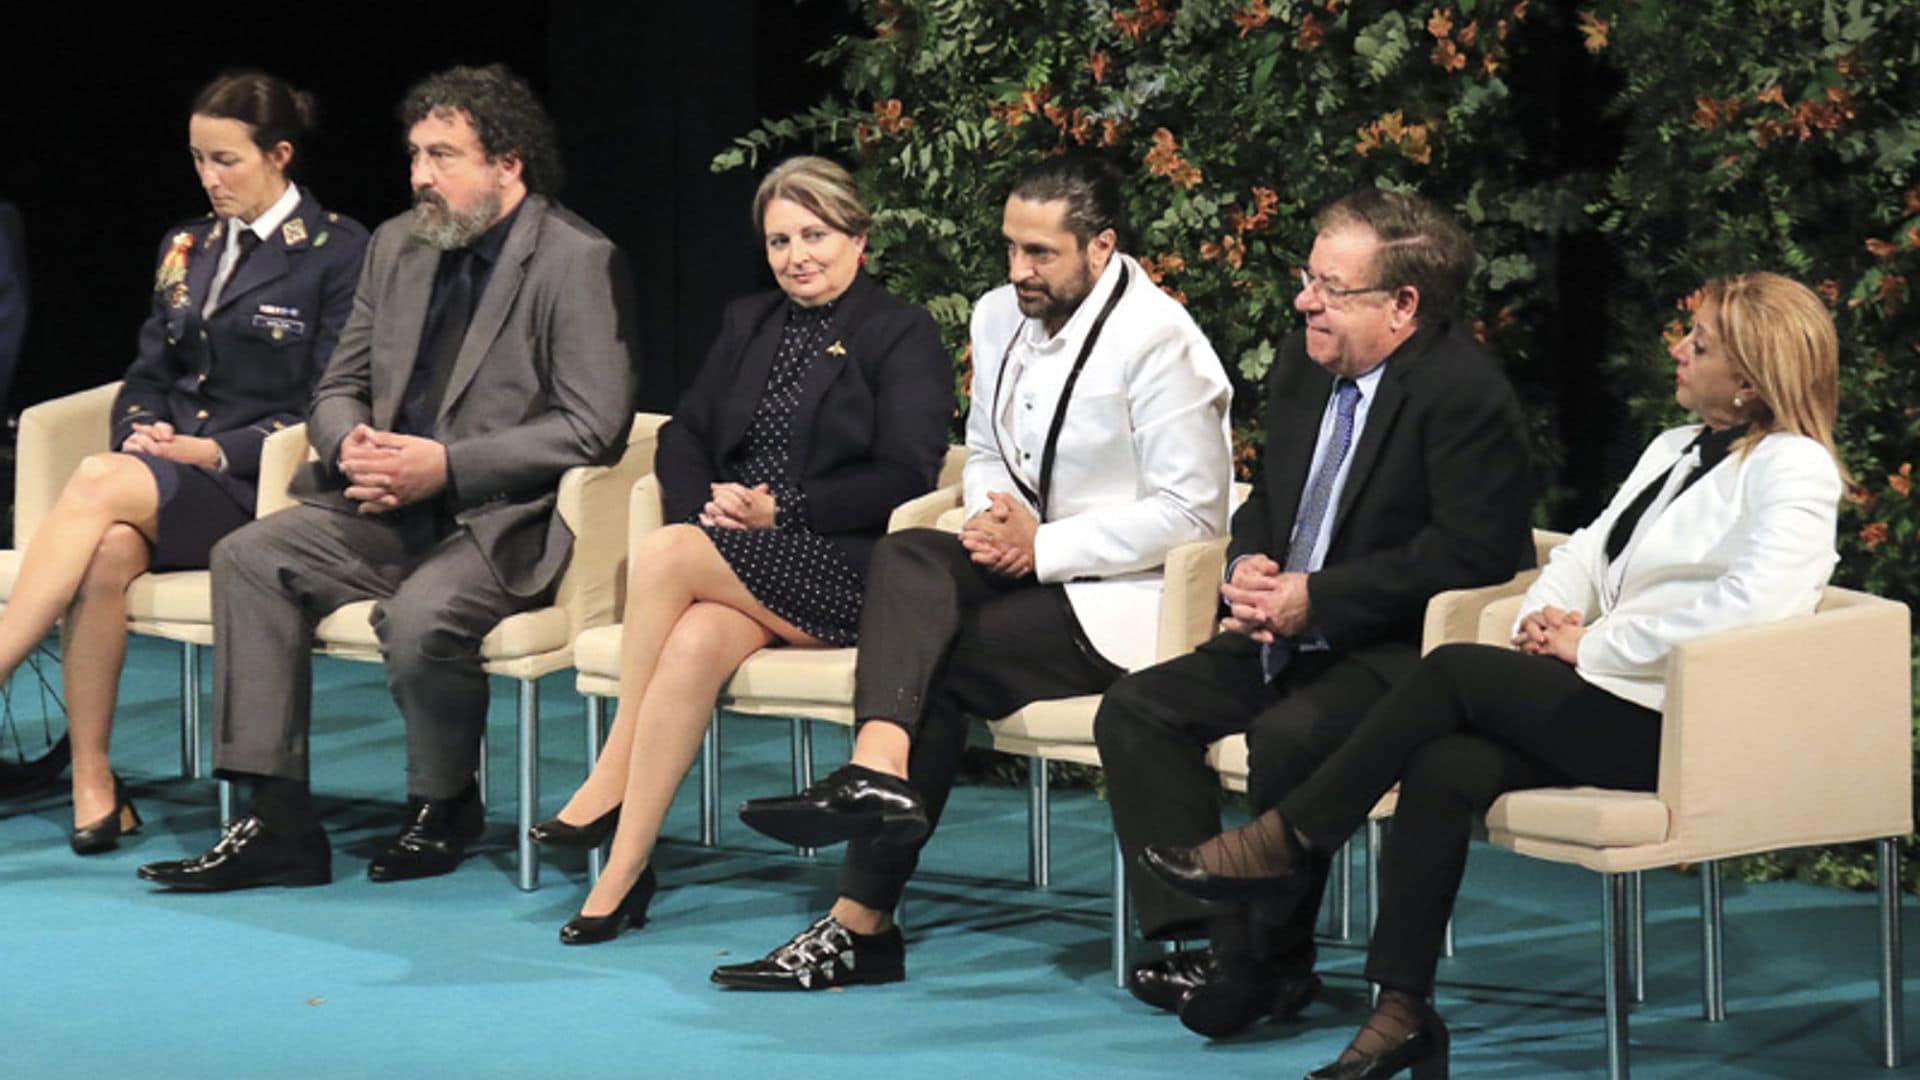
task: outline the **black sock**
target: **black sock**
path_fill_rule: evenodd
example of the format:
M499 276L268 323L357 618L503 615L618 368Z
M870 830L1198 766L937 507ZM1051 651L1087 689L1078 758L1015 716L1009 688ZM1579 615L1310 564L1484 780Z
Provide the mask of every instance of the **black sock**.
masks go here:
M307 782L278 777L259 776L252 779L252 810L272 832L286 834L305 832L318 827L317 815L314 809L310 786Z

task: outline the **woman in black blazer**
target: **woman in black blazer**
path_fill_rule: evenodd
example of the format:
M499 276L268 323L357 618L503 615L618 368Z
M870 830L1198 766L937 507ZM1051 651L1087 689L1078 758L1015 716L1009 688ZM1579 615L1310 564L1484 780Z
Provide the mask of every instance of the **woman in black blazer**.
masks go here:
M272 431L300 420L314 380L328 359L350 309L367 233L357 222L327 210L288 179L301 136L311 125L311 101L272 75L251 72L220 76L196 95L189 124L190 153L213 212L170 229L162 239L149 313L139 333L138 351L112 407L111 450L85 459L33 535L0 619L0 679L7 678L59 621L73 773L74 828L69 842L80 855L107 851L140 825L137 813L109 764L108 747L126 635L125 589L136 576L150 570L205 568L213 542L253 518L261 444Z
M761 183L752 208L779 290L732 302L701 372L660 434L655 466L669 525L650 536L630 571L623 631L619 710L595 769L556 818L532 830L540 842L586 848L615 838L605 870L577 916L560 930L567 944L603 942L642 922L657 881L650 858L664 815L699 746L717 694L742 660L767 645L852 645L857 630L866 566L894 505L930 490L939 470L955 405L950 364L929 314L892 297L860 271L870 218L848 173L827 160L802 156L779 165Z

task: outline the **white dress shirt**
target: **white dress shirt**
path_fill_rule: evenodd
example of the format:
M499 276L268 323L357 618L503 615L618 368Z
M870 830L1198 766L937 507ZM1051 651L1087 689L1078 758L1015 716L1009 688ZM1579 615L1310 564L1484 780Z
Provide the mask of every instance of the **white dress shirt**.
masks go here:
M975 307L971 328L974 369L964 477L965 505L969 517L988 506L990 492L1004 492L1026 503L1007 471L1017 470L1023 482L1037 492L1046 437L1065 381L1091 327L1126 267L1129 284L1099 336L1071 396L1056 453L1047 515L1035 538L1035 572L1041 583L1064 583L1070 603L1091 644L1108 660L1131 671L1155 662L1162 565L1171 547L1225 533L1231 487L1230 385L1210 344L1183 307L1162 292L1132 258L1118 253L1058 334L1048 337L1038 321L1021 315L1010 283L988 293Z
M232 274L239 255L239 236L243 230L252 231L264 244L297 207L301 198L298 186L289 182L284 192L263 214L250 224L235 218L228 218L224 231L225 241L215 275L201 312L203 318L209 317L218 304L221 295Z

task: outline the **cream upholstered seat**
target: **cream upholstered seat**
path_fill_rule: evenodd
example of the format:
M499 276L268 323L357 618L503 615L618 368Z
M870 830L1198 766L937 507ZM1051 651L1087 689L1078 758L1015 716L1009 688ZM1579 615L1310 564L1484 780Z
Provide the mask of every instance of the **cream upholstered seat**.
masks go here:
M795 789L812 783L811 722L819 720L851 728L855 653L854 648L814 649L774 647L760 650L748 658L725 685L705 735L701 756L700 843L710 846L717 842L719 823L720 712L785 719L792 724ZM606 700L617 697L621 626L616 623L587 631L575 643L576 688L586 701L588 760L590 766L604 737ZM938 477L936 490L896 506L889 519L888 531L931 526L943 511L956 504L966 449L950 446ZM629 502L627 560L631 565L645 536L665 525L657 477L649 476L634 485ZM590 873L597 876L600 852L590 853Z
M630 427L625 451L615 465L578 467L567 470L560 479L557 511L575 534L572 555L560 579L553 604L506 617L481 641L483 670L519 682L517 757L518 797L516 832L519 888L528 892L538 887L539 866L528 831L538 815L538 678L573 665L573 642L585 630L611 622L616 616L621 558L626 548L626 493L651 469L657 431L667 418L659 414L637 413ZM319 655L372 663L383 662L371 621L374 601L360 601L341 607L321 620L315 629L315 652Z
M1910 616L1906 605L1831 586L1813 615L1713 634L1678 646L1669 658L1657 790L1648 794L1585 787L1512 791L1491 805L1486 820L1490 842L1529 857L1584 866L1602 874L1609 1074L1627 1075L1627 1016L1622 994L1628 979L1627 905L1630 877L1645 870L1690 863L1699 866L1703 912L1703 970L1708 1020L1724 1018L1719 859L1785 848L1873 840L1877 845L1880 910L1882 1063L1896 1069L1903 1056L1898 840L1913 831ZM1478 639L1504 645L1521 599L1509 597L1482 607Z

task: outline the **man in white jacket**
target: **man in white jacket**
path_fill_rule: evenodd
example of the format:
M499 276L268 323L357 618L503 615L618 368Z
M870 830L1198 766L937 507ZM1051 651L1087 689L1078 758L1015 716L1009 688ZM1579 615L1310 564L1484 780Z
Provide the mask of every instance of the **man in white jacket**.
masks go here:
M1230 387L1216 355L1185 309L1157 288L1135 260L1119 251L1121 201L1118 171L1092 157L1050 157L1017 177L1003 217L1011 281L980 299L972 319L973 384L964 481L967 519L959 535L921 529L889 536L876 548L862 621L854 707L860 726L852 762L796 796L749 801L740 812L749 825L786 842L811 846L851 840L833 911L762 960L715 969L716 983L752 989L816 989L904 978L904 947L890 915L951 790L971 715L998 717L1036 700L1101 692L1121 674L1152 663L1163 563L1170 548L1225 532L1231 484Z

